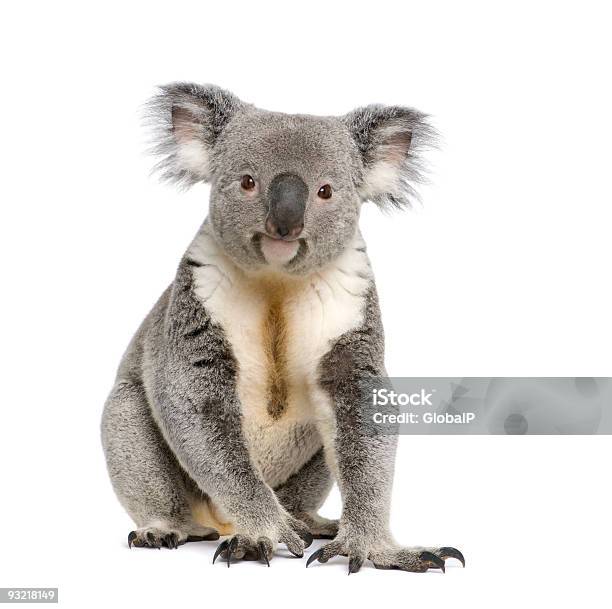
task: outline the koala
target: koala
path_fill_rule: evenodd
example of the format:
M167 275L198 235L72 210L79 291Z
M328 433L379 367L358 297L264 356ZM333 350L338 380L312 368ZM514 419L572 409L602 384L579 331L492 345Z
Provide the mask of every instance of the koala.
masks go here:
M465 562L460 550L450 547L401 547L389 531L389 515L397 436L366 434L358 390L364 380L385 375L383 330L374 278L358 223L362 204L368 200L384 208L409 206L422 173L420 156L436 135L425 115L411 108L370 105L335 118L264 111L215 86L177 83L163 86L148 106L147 117L152 124L161 177L184 187L200 182L210 183L209 213L179 263L176 276L145 319L128 346L102 416L101 436L109 474L116 496L138 527L128 535L128 547L176 548L187 541L223 539L213 556L227 561L260 560L269 566L278 542L299 558L315 537L331 540L310 555L307 564L347 555L349 573L357 572L368 558L376 567L422 572L432 568L443 569L449 556ZM344 503L340 520L329 520L317 514L335 480Z

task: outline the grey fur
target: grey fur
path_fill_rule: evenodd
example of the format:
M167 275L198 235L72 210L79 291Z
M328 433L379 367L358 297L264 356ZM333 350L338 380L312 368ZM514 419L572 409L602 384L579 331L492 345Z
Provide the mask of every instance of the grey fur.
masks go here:
M175 136L177 127L174 119L177 113L183 113L183 123L185 127L191 126L194 130L194 135L204 146L212 148L226 125L234 114L244 109L245 105L231 93L212 85L203 86L191 83L175 83L160 87L160 92L150 100L145 109L144 117L145 123L151 129L153 144L150 150L151 154L160 157L155 169L163 179L187 188L199 181L209 179L209 172L195 173L181 163L178 143Z
M419 174L417 156L433 133L422 114L410 109L370 106L338 118L265 112L216 87L182 83L165 86L150 105L148 117L155 122L161 175L184 186L200 180L211 182L210 213L178 267L176 277L137 331L122 361L102 418L102 441L113 486L120 501L139 527L129 536L129 545L174 547L192 538L216 538L218 534L197 515L198 506L214 506L220 526L231 521L234 535L217 549L226 558L271 558L277 541L284 542L292 553L302 555L313 536L336 538L310 558L324 561L337 554L348 554L351 573L368 557L378 566L420 571L439 564L443 550L404 549L394 543L387 528L396 443L395 437L369 437L363 431L357 391L361 379L384 374L384 339L375 287L357 225L365 191L376 203L407 204ZM297 284L321 306L335 306L356 318L335 320L336 326L353 328L333 337L313 369L313 380L322 410L318 417L299 410L271 409L262 421L240 400L245 346L233 342L224 310L239 278L255 297L238 299L247 319L259 293L269 305L273 322L260 336L272 341L270 374L281 374L288 347L283 341L296 298L291 291ZM278 266L269 263L264 250L264 224L270 205L269 186L278 175L296 175L303 184L299 210L304 226L296 256ZM345 503L340 522L323 519L317 513L331 487L334 471ZM341 293L325 301L320 292L331 269L352 284L337 283ZM332 184L332 198L316 199L320 184ZM240 184L242 175L252 175L257 186L247 192ZM266 445L267 433L275 440Z
M404 157L400 165L400 176L395 189L378 194L370 199L383 208L388 205L399 208L410 205L411 201L419 198L416 186L424 182L427 170L423 154L429 149L435 147L438 137L437 132L429 122L427 115L411 108L392 106L373 105L353 110L343 118L356 143L364 164L367 167L375 163L388 147L390 143L384 139L384 132L391 130L400 135L399 144L403 135L409 143Z

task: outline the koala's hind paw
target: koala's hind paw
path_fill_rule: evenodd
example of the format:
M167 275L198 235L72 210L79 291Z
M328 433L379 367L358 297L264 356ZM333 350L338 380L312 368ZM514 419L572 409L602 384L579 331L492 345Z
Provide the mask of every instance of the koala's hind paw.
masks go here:
M334 539L337 535L339 527L339 520L335 519L334 520L325 518L315 513L296 513L295 516L307 525L310 533L314 539Z
M317 559L320 563L325 563L332 558L339 555L348 556L349 560L349 574L358 572L367 558L379 569L395 569L413 572L424 572L430 569L440 569L445 573L445 559L454 558L458 560L465 566L465 559L460 551L451 547L429 548L403 548L390 545L381 549L371 550L357 544L350 544L345 541L339 540L323 546L311 554L307 561L307 567Z
M177 529L164 528L152 526L140 528L130 532L127 539L129 548L133 547L146 548L158 548L165 547L169 549L175 549L189 541L215 540L220 538L218 532L214 529L206 527L202 527L197 531L198 535L193 535Z

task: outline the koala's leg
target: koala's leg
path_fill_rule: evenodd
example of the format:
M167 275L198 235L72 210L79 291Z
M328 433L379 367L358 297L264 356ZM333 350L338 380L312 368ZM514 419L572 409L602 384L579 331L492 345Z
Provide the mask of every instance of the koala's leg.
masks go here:
M287 511L306 524L309 528L311 535L315 538L333 539L337 535L339 521L325 518L317 513L330 491L333 483L332 475L325 460L323 449L320 449L302 468L281 485L274 490L280 502Z
M397 436L368 433L367 413L363 407L362 382L385 376L382 328L380 322L376 294L373 287L368 296L363 326L344 335L334 346L321 363L320 385L329 402L329 420L325 425L334 432L324 437L326 455L333 461L343 501L343 508L338 535L333 541L314 552L307 561L307 565L314 561L325 562L336 555L349 556L349 573L357 572L368 558L376 567L421 572L434 568L445 569L445 558L452 557L464 562L462 554L453 547L402 547L393 540L389 530L389 513Z
M128 535L128 545L140 547L162 547L174 548L186 542L207 539L218 539L219 535L215 529L198 525L193 521L185 475L169 450L153 419L142 387L130 382L121 381L116 384L105 406L102 422L102 440L112 485L121 503L138 527Z

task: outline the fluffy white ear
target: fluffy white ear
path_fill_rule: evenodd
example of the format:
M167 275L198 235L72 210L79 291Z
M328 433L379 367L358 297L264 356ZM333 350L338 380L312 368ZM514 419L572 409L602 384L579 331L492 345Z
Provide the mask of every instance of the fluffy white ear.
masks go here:
M159 93L150 100L146 107L145 117L153 132L153 146L150 151L160 159L153 169L161 174L162 179L174 182L187 187L197 182L210 180L210 155L218 137L234 114L244 108L245 104L232 94L214 85L199 85L191 83L173 83L160 87Z
M355 110L344 116L343 120L355 141L363 162L363 171L359 184L359 191L363 200L370 200L382 207L389 206L400 207L409 206L412 200L419 197L414 187L423 180L424 165L421 156L423 151L435 145L436 133L427 120L427 116L411 108L393 106L369 105Z

